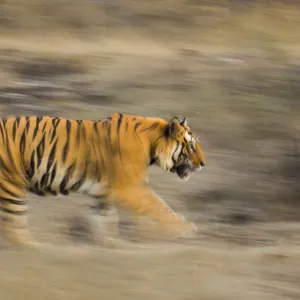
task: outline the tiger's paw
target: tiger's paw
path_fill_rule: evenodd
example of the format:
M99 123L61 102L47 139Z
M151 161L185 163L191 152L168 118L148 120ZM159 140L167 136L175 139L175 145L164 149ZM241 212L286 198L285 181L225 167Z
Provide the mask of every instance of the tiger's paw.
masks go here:
M194 238L196 237L198 232L198 228L195 223L186 221L183 216L182 218L181 216L181 221L180 225L173 228L175 234L175 238Z
M120 238L107 237L103 238L102 247L110 249L113 249L118 250L116 249L131 250L142 249L146 247L144 247L135 243L130 242Z
M181 237L188 238L194 238L196 237L198 232L198 228L196 224L192 222L187 222L183 228L183 229L179 236Z

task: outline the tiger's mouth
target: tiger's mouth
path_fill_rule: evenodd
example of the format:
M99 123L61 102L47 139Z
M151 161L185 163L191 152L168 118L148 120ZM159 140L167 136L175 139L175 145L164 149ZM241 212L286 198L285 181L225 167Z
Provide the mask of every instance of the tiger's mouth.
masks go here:
M187 179L193 170L191 166L192 165L186 164L182 165L180 165L175 168L174 171L175 172L176 172L179 177L184 180L185 179Z

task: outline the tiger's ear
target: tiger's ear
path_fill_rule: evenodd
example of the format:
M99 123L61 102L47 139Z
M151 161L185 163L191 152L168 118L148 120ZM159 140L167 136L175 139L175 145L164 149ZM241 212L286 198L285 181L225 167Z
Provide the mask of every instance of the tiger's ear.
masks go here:
M181 120L180 125L185 126L187 126L187 121L185 116L182 121Z
M180 127L181 127L179 119L177 117L173 117L169 123L168 124L166 130L166 135L171 138L175 139L177 138L180 131Z

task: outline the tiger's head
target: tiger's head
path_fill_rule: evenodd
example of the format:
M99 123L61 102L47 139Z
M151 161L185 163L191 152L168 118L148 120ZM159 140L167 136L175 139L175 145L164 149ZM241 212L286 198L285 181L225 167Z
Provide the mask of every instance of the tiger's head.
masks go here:
M160 138L155 148L155 163L162 167L165 171L175 173L182 179L184 180L188 179L191 173L199 170L206 165L206 160L201 148L198 140L189 127L185 117L181 122L177 117L173 117L169 123L164 128L164 138Z

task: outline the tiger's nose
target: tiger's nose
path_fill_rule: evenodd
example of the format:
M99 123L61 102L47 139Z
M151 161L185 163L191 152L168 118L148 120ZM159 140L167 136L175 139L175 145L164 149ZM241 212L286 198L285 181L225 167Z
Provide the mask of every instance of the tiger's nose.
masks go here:
M201 167L203 167L207 164L206 163L202 161L203 162L200 162Z

